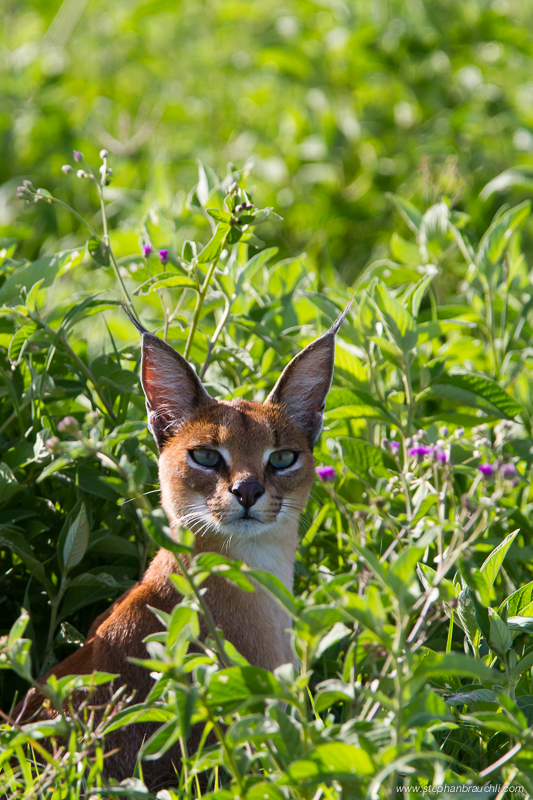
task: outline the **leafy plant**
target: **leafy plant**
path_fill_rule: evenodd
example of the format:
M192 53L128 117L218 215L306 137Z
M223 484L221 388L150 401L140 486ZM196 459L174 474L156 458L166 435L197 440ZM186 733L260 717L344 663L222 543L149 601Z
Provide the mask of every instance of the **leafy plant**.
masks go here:
M102 170L92 170L77 151L73 157L84 166L66 179L83 181L98 193L101 229L89 222L87 246L30 261L16 259L16 246L4 241L0 352L2 378L0 544L3 559L1 681L4 726L0 732L1 787L11 797L146 796L141 758L153 762L178 740L185 754L182 772L158 798L342 798L412 796L436 786L521 786L525 795L533 794L531 763L533 588L531 569L531 464L533 459L530 352L533 332L528 269L519 234L529 212L528 204L502 209L478 242L444 197L423 212L398 196L391 197L412 237L392 234L389 257L375 261L357 280L353 308L338 341L334 383L326 408L326 427L316 451L317 480L302 522L294 596L271 575L212 554L195 556L184 576L174 576L185 599L169 616L158 612L164 631L148 638L146 667L156 676L149 698L142 705L118 692L97 728L91 715L91 689L112 675L48 680L43 693L58 713L55 719L21 725L12 717L13 698L80 643L95 615L141 575L156 545L191 553L191 534L174 543L151 493L158 491L155 456L138 382L139 344L121 305L188 356L214 396L264 398L293 354L334 319L353 291L338 280L326 287L304 256L279 259L277 249L265 246L273 209L258 209L247 187L248 171L229 170L223 178L200 166L197 184L176 216L169 218L148 203L129 253L120 252L124 233L108 222L108 153L101 153ZM247 591L260 583L291 615L301 673L286 665L271 674L249 665L213 625L202 599L201 582L213 571ZM139 720L157 722L157 731L144 743L135 776L117 787L104 778L105 737ZM22 201L46 208L59 200L28 182L19 188ZM206 732L197 753L186 753L186 737L197 722ZM84 689L88 699L78 714L67 713L71 693ZM205 614L210 637L199 643L200 614ZM203 236L189 239L189 230L203 230Z

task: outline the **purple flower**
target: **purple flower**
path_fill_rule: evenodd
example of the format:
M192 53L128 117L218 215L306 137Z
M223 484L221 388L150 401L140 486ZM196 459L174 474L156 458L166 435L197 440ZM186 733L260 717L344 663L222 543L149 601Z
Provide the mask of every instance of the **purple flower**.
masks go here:
M509 463L505 464L501 467L500 473L503 478L507 480L514 479L517 475L517 470L514 464Z
M335 469L331 466L320 466L316 467L315 471L319 479L324 482L333 481L336 479L336 474Z
M78 423L76 419L72 416L67 416L58 423L57 427L58 431L73 434L78 431Z
M161 249L163 250L159 250L159 256L160 260L163 265L167 263L168 261L168 250L166 249Z
M392 441L387 438L382 438L381 445L384 450L389 450L393 455L397 455L400 447L400 442Z
M79 151L75 150L73 153L73 157L75 161L82 161L83 159L83 154Z
M484 478L488 479L492 477L494 473L494 468L492 464L487 463L483 463L478 466L478 470Z
M51 452L56 452L57 448L57 447L60 443L60 439L56 436L54 436L46 440L45 445L47 449Z
M435 453L437 461L442 465L443 465L449 462L449 453L441 447L439 446L435 448Z
M152 245L150 244L143 244L142 249L143 253L146 258L151 254L152 250Z
M433 446L417 445L417 446L410 448L408 452L410 456L413 456L421 459L426 456L433 454Z

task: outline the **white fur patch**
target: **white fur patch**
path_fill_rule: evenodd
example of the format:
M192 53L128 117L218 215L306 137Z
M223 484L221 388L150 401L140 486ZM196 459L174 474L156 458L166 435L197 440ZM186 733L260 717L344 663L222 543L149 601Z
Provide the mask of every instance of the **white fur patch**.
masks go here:
M267 526L256 523L259 528L271 529L254 536L243 536L233 535L229 549L232 557L245 563L250 567L266 571L276 576L292 593L294 564L288 557L284 547L280 546L280 537L284 536L282 531L283 523L277 523L271 526Z

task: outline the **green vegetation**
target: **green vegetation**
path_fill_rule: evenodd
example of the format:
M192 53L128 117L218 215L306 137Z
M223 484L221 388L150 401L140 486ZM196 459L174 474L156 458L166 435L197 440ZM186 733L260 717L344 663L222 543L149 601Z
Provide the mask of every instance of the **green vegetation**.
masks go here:
M250 188L284 217L274 240L286 256L305 250L330 282L335 268L349 283L370 260L384 255L396 221L384 193L393 191L425 208L445 193L468 215L479 238L508 193L480 200L480 190L501 171L526 164L526 169L508 177L511 183L530 186L533 146L532 124L533 11L526 0L468 0L460 3L443 0L372 0L316 2L309 0L167 0L106 3L101 0L3 0L0 71L0 185L0 234L24 239L23 254L34 257L77 243L78 222L59 210L21 216L8 204L23 177L58 194L63 155L76 148L94 160L102 146L113 154L118 187L112 194L111 216L118 226L131 217L137 220L155 199L168 212L179 208L197 173L197 158L224 174L228 161L240 167L250 158L256 159ZM85 193L75 184L59 193L83 213L93 213Z
M533 544L531 475L533 467L533 299L530 274L531 88L533 49L527 3L315 3L157 2L107 5L70 0L62 4L6 3L1 80L0 326L0 630L0 795L12 798L148 797L140 763L135 778L117 788L103 778L105 735L141 717L162 725L143 748L143 757L155 758L199 721L214 729L218 743L188 756L180 776L158 799L338 800L416 796L421 787L512 784L533 797ZM247 566L200 556L190 568L186 601L162 622L169 632L151 637L147 668L160 675L142 708L117 695L108 716L95 729L90 712L90 686L110 676L48 682L47 701L59 710L74 689L89 688L87 705L79 715L18 727L10 717L16 696L82 643L92 620L141 575L156 546L189 548L189 536L173 545L157 500L157 464L138 379L140 343L120 304L186 355L215 397L265 397L289 358L330 324L355 291L354 305L338 339L335 377L316 454L319 471L302 524L293 597L266 574L253 574L292 615L301 674L282 668L273 676L249 666L226 644L232 666L221 669L214 636L205 655L186 653L198 634L197 590L207 568L249 589Z

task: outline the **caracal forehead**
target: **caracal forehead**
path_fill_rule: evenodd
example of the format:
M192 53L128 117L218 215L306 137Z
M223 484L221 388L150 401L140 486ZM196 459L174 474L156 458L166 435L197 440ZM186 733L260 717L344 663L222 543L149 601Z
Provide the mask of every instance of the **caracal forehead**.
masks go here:
M179 429L170 441L174 444L180 443L185 446L208 446L242 450L243 454L247 452L285 447L305 450L310 449L305 436L278 409L255 402L239 400L220 401L212 406L202 408Z

